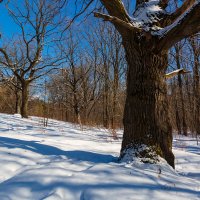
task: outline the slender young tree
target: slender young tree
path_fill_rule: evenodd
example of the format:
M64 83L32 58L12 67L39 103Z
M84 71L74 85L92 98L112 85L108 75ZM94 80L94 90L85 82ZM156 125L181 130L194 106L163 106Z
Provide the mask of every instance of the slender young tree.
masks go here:
M179 91L181 107L182 117L182 131L185 136L187 136L187 132L186 115L185 104L184 100L183 85L183 81L180 74L178 76L178 81ZM178 44L178 43L174 46L175 50L175 57L176 61L177 69L181 69L181 44Z
M127 91L127 95L124 114L124 132L121 153L122 158L127 155L132 155L128 158L133 160L133 156L140 157L142 161L149 162L154 155L159 155L165 159L174 168L174 156L172 152L172 130L169 118L166 86L165 77L165 72L168 66L168 51L175 43L200 31L200 0L185 0L181 6L172 13L168 13L166 10L170 0L136 0L136 8L131 18L121 0L100 0L102 4L106 9L109 14L95 13L95 17L101 18L112 23L120 34L122 38L123 45L126 53L126 59L128 64Z
M194 122L195 130L197 135L200 135L200 69L200 56L199 43L197 39L199 37L195 36L197 37L193 37L188 41L190 41L190 45L191 45L194 56L193 76L193 84L194 102Z

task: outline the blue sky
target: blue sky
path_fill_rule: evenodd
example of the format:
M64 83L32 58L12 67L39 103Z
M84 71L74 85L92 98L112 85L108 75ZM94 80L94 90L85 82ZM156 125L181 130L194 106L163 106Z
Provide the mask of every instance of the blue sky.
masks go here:
M0 4L0 20L1 18L0 25L0 32L2 35L2 39L5 38L12 38L12 36L16 34L18 32L18 28L16 24L12 22L14 21L12 19L9 15L4 2ZM71 2L70 1L70 6L67 8L70 8L70 11L66 11L66 14L70 12L72 15L72 10L74 10L75 5ZM131 8L133 8L135 3L135 0L133 0L130 2L134 5L131 5ZM79 17L78 22L80 19ZM180 0L179 3L181 2Z
M14 23L12 19L9 15L4 2L0 4L0 20L1 18L0 25L0 32L2 36L2 39L0 40L12 38L15 34L17 34L19 29L17 25ZM72 10L74 10L75 5L72 5L74 4L70 2L70 6L67 8L70 8L70 10L66 11L66 15L68 13L73 13ZM132 0L133 5L135 1L136 0ZM80 18L78 19L76 20L78 21L82 19Z
M0 3L0 32L2 36L1 40L3 39L12 38L15 34L19 33L19 27L15 24L13 20L9 15L8 11L5 5L5 3ZM67 11L66 14L72 14L74 9L74 5L71 3L70 2L70 7L67 7L71 9Z
M14 24L12 19L9 15L7 10L5 6L5 4L1 3L0 6L0 31L2 35L2 40L5 36L6 38L9 37L9 38L12 37L17 31L18 33L18 28L16 24L15 23Z

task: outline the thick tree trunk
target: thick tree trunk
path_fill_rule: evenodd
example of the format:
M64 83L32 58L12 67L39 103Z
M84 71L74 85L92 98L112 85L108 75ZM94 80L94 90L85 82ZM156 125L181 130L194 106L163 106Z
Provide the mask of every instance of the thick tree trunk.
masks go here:
M28 112L27 114L28 109L28 105L29 89L29 83L23 83L22 86L22 97L21 102L22 100L21 105L21 116L24 118L28 118Z
M148 46L137 45L135 42L131 43L131 39L127 39L124 43L128 65L127 90L127 95L124 113L124 132L121 153L122 158L126 155L130 155L130 151L132 156L140 157L142 162L152 162L157 161L156 155L159 155L167 160L170 165L174 168L174 156L172 152L172 130L168 114L167 90L165 80L165 73L168 58L166 53L157 55L154 54Z

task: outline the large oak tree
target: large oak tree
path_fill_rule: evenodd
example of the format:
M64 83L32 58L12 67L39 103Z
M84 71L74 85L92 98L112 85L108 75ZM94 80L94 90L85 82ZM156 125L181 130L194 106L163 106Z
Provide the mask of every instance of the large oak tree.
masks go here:
M185 0L181 6L172 13L166 11L170 0L136 0L136 8L132 16L130 16L121 0L100 0L102 4L107 10L107 14L95 13L95 17L101 18L112 23L120 34L122 38L123 44L126 54L126 59L128 64L127 91L127 95L124 114L124 132L121 153L121 158L125 157L129 159L136 157L140 158L144 162L153 162L157 160L155 156L159 155L165 159L174 168L174 156L172 152L172 128L169 121L166 83L165 78L165 72L168 66L168 51L175 43L200 31L200 0Z

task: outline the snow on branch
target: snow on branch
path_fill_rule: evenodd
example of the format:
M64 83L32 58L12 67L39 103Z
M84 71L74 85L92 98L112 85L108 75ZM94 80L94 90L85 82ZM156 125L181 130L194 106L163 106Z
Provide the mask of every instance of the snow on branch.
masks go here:
M188 71L184 69L179 69L174 71L173 71L167 74L165 74L165 78L168 79L170 79L178 75L184 74L191 73L191 71Z
M141 32L141 29L138 28L133 26L132 24L124 21L114 16L112 16L104 14L98 12L94 12L94 16L98 18L101 18L105 21L109 21L117 25L123 26L124 27L130 30L136 31L137 32Z
M133 25L144 30L145 32L156 31L160 30L161 28L160 26L159 28L160 15L163 15L165 12L165 10L161 7L160 2L161 4L160 0L150 0L147 2L145 2L138 5L136 10L133 15L132 21ZM161 5L163 6L165 5Z
M184 38L186 38L200 31L200 0L196 0L196 2L176 20L170 25L165 27L158 31L156 31L151 34L156 35L160 38L160 49L168 49L176 43Z

